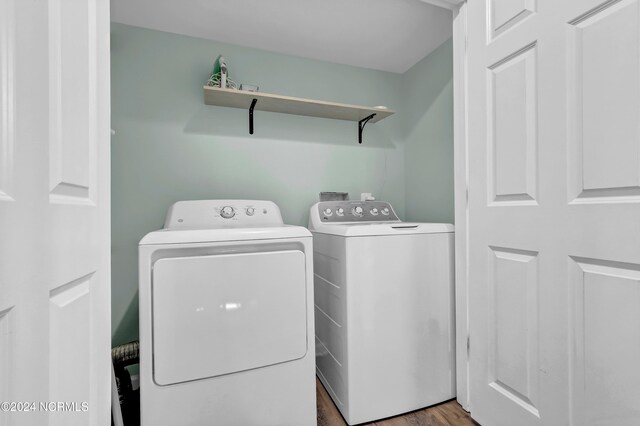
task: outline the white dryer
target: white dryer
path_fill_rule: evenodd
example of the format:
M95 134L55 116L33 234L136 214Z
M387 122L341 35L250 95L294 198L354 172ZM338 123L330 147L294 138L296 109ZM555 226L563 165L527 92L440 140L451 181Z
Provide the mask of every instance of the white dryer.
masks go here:
M209 200L178 202L169 209L164 229L146 235L139 244L140 363L141 421L142 426L209 425L234 426L316 425L313 322L312 261L312 239L308 230L302 227L284 225L278 207L269 201Z
M315 283L316 373L349 425L373 421L426 407L455 397L455 378L453 226L449 224L400 222L389 203L374 201L325 201L311 206L309 227L313 235Z

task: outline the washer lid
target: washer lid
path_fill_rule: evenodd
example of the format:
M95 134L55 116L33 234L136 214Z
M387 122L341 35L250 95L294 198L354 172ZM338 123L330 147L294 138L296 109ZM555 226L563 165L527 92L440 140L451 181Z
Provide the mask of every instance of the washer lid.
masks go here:
M454 225L445 223L419 223L411 222L379 223L375 223L321 224L315 227L312 231L318 233L342 236L346 237L355 236L389 236L398 235L419 234L454 233Z
M311 237L311 233L304 227L288 225L282 225L282 226L242 228L195 229L186 229L180 230L166 229L152 232L143 237L139 244L144 245L175 244L188 243L200 243L230 241L237 241L256 240Z

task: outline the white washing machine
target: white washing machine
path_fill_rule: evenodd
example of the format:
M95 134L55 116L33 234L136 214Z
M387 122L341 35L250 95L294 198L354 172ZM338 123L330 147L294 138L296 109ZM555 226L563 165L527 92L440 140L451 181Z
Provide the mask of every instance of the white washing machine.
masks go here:
M209 200L178 202L169 209L164 229L146 235L139 244L140 361L141 424L145 426L206 425L236 426L316 425L312 272L312 236L304 227L284 225L278 207L269 201Z
M325 201L311 206L309 227L313 235L315 284L316 355L316 373L349 425L372 421L426 407L455 397L454 282L454 227L449 224L400 222L390 203L374 201Z

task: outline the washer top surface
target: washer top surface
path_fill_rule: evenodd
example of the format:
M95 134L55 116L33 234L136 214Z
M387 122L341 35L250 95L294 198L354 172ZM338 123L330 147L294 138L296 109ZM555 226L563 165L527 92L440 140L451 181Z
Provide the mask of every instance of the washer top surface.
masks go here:
M149 233L140 241L140 245L193 243L287 238L310 237L309 231L302 226L284 225L278 205L270 201L254 200L193 200L176 202L169 208L163 229Z
M442 233L454 233L454 225L445 223L432 223L402 222L397 216L391 205L387 202L379 201L325 201L314 204L310 209L309 230L314 233L320 233L347 237L354 236L396 235Z

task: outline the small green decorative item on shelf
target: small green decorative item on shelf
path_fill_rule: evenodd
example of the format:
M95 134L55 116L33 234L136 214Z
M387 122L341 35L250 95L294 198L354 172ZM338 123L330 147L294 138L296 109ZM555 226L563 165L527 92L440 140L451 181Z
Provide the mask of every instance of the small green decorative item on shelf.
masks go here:
M207 86L211 86L215 87L237 89L237 85L234 81L230 79L225 59L222 55L219 55L214 64L213 70L211 75L207 82Z

